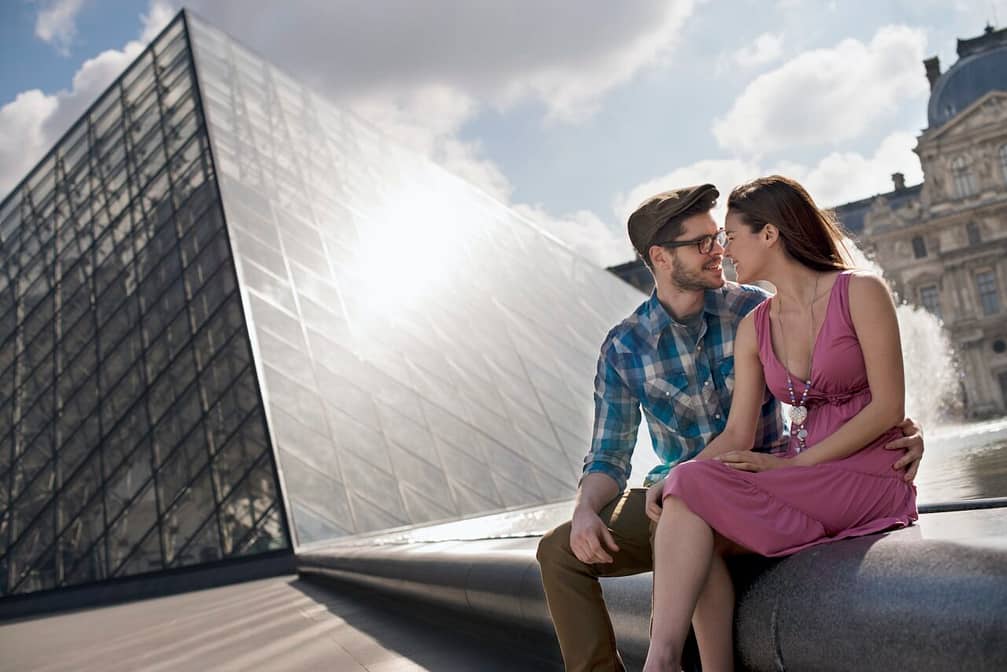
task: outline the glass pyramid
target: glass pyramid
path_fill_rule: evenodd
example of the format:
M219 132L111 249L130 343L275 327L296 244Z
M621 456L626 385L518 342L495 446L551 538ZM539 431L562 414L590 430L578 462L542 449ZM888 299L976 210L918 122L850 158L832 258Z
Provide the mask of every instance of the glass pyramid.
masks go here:
M641 295L613 275L579 258L535 226L464 181L384 138L379 130L322 98L196 17L183 11L71 129L0 207L0 597L286 549L327 539L565 499L572 495L590 439L595 359L605 332L640 303Z

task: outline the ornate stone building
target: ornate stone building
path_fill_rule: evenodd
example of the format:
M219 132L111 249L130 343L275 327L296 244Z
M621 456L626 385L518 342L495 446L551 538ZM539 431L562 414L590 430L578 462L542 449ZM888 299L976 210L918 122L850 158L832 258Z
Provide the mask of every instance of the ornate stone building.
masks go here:
M846 228L858 236L860 245L881 265L894 290L903 299L926 308L943 320L962 366L962 389L967 411L971 416L989 416L1007 413L1007 29L994 30L989 26L981 37L958 41L958 60L943 74L936 56L923 62L931 87L927 128L920 134L916 150L925 176L922 184L907 188L900 174L893 175L895 190L836 208ZM906 363L912 366L926 366L925 362Z

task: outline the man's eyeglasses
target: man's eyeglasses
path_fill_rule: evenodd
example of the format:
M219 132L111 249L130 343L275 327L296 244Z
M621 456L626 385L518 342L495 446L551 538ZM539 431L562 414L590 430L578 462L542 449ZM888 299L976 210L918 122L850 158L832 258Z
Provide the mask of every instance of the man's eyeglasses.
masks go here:
M710 254L714 247L714 242L724 248L727 241L725 229L720 229L714 234L709 234L694 239L653 243L665 247L683 247L695 244L699 252L705 255Z

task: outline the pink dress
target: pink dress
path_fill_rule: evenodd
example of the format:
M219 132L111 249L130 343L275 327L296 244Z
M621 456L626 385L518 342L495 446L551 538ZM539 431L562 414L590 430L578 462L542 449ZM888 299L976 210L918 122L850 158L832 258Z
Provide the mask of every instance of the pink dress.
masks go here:
M784 556L818 544L909 525L917 519L915 486L903 482L903 473L891 467L903 452L883 449L885 444L902 434L893 428L851 456L809 467L786 467L758 473L739 471L716 461L688 461L673 468L665 482L663 497L676 496L720 534L763 556ZM808 410L806 445L810 448L834 432L872 401L863 356L849 310L849 284L852 272L840 273L831 291L825 319L814 347L812 383L806 403ZM756 308L754 316L760 356L768 388L779 400L789 403L785 369L773 352L770 326L769 299ZM785 459L798 455L799 442L793 433ZM792 376L795 395L799 400L805 381Z

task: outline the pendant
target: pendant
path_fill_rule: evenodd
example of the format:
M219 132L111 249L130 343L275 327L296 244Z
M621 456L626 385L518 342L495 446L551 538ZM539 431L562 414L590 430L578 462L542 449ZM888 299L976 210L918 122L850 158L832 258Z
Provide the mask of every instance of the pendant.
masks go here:
M807 418L808 414L807 408L802 405L800 406L792 406L789 412L789 416L792 424L799 426L799 425L803 425Z
M806 429L803 428L798 431L797 435L798 439L802 441L806 440L808 433Z

